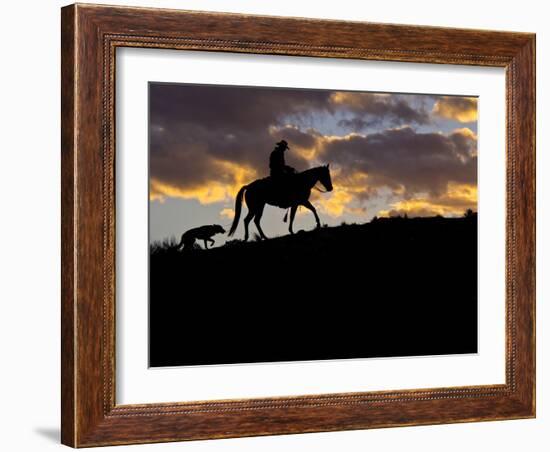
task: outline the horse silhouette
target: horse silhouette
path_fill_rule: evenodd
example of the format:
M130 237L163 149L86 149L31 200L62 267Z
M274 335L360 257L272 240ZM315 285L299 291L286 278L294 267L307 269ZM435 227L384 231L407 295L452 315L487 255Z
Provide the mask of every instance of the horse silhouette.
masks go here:
M278 178L269 177L257 180L241 188L236 197L234 219L228 235L232 236L237 228L242 208L242 202L244 197L249 210L244 220L246 242L249 236L248 225L253 218L262 239L267 239L261 227L260 222L266 204L286 209L290 208L289 232L293 234L293 222L298 206L303 206L312 211L315 217L317 228L321 227L319 217L315 208L309 200L312 188L319 182L324 186L327 192L333 191L329 165L309 169L296 174L282 176Z

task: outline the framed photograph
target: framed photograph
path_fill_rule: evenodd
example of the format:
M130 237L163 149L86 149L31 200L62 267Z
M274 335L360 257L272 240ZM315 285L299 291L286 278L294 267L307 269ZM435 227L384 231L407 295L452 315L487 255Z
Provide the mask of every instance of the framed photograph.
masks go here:
M75 4L62 8L62 443L79 447L524 418L535 417L535 38L534 34Z

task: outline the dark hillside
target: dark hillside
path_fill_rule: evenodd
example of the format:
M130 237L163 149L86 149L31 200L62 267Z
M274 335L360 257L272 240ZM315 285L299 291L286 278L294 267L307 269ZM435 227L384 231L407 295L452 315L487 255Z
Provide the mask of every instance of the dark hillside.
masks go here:
M477 215L466 218L403 218L379 219L367 224L341 226L300 233L259 242L229 242L224 246L207 250L178 251L169 247L152 247L150 261L150 366L160 366L401 356L470 353L477 352Z

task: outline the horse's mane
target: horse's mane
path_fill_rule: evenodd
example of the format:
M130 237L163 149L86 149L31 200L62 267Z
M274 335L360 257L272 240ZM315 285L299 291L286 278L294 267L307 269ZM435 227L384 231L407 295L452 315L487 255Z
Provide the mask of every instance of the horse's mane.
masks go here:
M311 172L325 168L325 166L321 165L320 166L312 167L300 172L298 172L298 174L302 174L307 172Z

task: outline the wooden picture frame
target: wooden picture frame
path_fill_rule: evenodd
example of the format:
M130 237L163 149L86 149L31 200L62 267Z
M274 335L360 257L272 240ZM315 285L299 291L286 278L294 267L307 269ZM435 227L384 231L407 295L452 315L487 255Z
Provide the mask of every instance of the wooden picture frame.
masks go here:
M76 4L62 8L62 373L62 444L78 447L358 429L397 426L528 418L535 417L535 34L226 14ZM506 69L506 384L499 385L460 387L198 402L180 402L138 405L115 404L115 123L115 50L119 47L138 47L303 56L502 67Z

